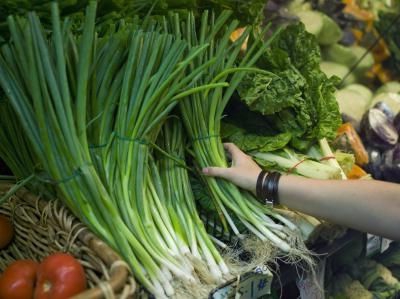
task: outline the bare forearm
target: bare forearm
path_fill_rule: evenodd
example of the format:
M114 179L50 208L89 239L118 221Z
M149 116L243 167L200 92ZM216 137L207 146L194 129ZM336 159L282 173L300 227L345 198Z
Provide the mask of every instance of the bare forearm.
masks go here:
M337 224L387 237L394 240L400 240L400 184L395 184L377 181L349 180L344 181L334 180L316 180L290 175L283 175L279 181L278 195L282 204L290 208ZM261 169L253 160L233 144L224 144L225 149L232 155L232 166L228 168L208 167L202 170L205 175L220 177L228 180L241 187L256 194L256 185Z
M287 206L292 209L327 220L330 222L353 228L358 230L365 231L400 241L400 185L376 181L345 181L319 180L307 179L295 176L282 176L279 185L279 198L282 204Z

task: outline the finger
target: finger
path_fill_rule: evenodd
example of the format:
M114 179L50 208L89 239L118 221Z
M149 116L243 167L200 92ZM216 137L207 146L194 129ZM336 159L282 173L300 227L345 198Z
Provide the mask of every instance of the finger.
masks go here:
M219 177L227 179L229 178L229 174L230 172L229 168L217 167L207 167L202 169L203 174L208 176Z
M230 155L232 159L233 160L237 160L241 155L245 155L244 154L234 143L224 143L224 149L227 150Z

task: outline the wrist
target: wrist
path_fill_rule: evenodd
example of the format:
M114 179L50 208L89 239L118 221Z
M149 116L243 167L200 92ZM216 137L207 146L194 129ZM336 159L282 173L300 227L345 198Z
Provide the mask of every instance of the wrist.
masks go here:
M272 207L279 204L279 195L278 191L279 183L281 175L279 172L272 171L272 172L261 171L257 177L256 188L256 196L261 203L268 205Z

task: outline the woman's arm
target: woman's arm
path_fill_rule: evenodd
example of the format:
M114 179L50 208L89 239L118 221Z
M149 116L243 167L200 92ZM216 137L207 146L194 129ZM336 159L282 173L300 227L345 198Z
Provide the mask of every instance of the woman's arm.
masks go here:
M285 205L295 210L327 220L330 222L339 224L362 231L380 235L395 240L400 240L400 185L396 184L379 181L351 180L342 181L338 180L316 180L293 176L282 176L279 185L279 197L281 204Z
M280 203L292 209L341 225L382 236L395 240L400 240L400 184L396 184L379 181L353 180L342 181L338 180L317 180L291 175L282 175L279 184L278 194ZM225 144L225 147L232 157L232 166L228 168L209 167L202 170L206 175L222 177L231 181L237 185L254 193L258 175L261 170L256 163L233 144Z

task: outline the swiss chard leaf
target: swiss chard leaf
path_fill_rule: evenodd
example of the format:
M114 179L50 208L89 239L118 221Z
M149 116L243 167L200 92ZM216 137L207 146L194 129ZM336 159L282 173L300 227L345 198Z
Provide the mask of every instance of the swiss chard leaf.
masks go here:
M290 141L292 137L290 133L283 133L272 136L254 134L248 133L243 129L227 123L223 123L221 128L224 136L231 142L235 143L236 145L244 151L252 151L269 152L277 150L282 148L286 146Z
M315 37L306 31L302 23L287 26L275 39L258 62L259 67L270 72L268 74L260 73L256 74L250 73L245 77L238 89L239 96L244 104L252 111L263 115L266 121L273 130L262 135L272 135L278 133L287 133L292 135L291 144L294 148L304 151L313 143L322 138L333 139L341 122L338 106L334 95L337 78L329 78L319 69L320 57L320 51Z

